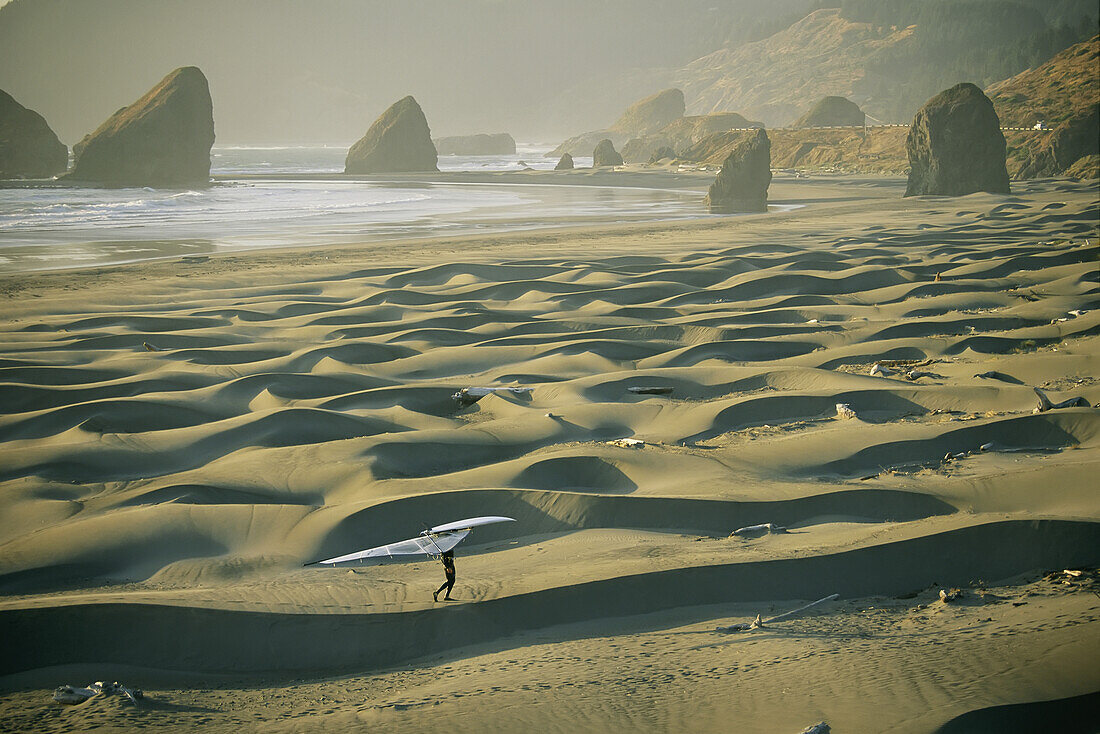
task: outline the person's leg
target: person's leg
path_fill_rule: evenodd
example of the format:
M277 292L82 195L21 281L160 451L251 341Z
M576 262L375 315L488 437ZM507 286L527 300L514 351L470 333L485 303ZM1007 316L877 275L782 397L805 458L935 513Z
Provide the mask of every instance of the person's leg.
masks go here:
M433 594L433 600L438 602L438 594L446 588L448 591L448 596L450 591L450 586L453 586L453 582L448 578Z
M455 583L456 576L452 575L448 575L446 583L444 585L447 589L445 596L445 600L451 600L451 591Z

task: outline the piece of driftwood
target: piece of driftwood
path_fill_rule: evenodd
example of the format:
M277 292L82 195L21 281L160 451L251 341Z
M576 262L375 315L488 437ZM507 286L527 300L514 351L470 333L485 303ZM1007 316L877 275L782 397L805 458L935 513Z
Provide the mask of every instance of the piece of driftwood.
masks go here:
M54 701L58 703L73 705L82 703L98 695L124 695L135 705L145 696L141 690L129 688L117 682L108 683L97 681L83 688L67 685L60 686L54 690L53 697Z
M837 418L849 419L853 419L857 417L855 412L848 403L837 403L835 406Z
M963 595L962 589L957 588L952 588L948 590L941 589L939 592L940 599L945 603L950 603L959 600Z
M645 446L645 442L641 440L629 438L621 438L605 442L609 445L626 448L641 448Z
M758 629L766 625L792 618L813 608L821 604L838 599L840 594L835 593L795 609L762 621L759 613L753 622L749 623L743 623L722 627L716 627L717 632L729 633L743 631Z
M466 387L458 391L452 395L452 399L464 407L474 404L484 397L490 394L500 392L506 392L515 395L529 394L533 389L529 387Z
M642 386L638 387L628 387L627 390L633 394L646 395L668 395L673 393L673 388L669 387L647 386Z
M831 734L831 727L825 722L820 722L810 726L801 731L800 734ZM939 275L937 273L937 280L939 279Z
M921 378L926 377L936 379L943 379L943 376L933 372L913 369L905 373L906 380L915 381Z
M1039 413L1057 409L1073 407L1091 407L1088 401L1084 398L1079 396L1062 401L1058 403L1054 403L1037 387L1033 389L1037 396L1039 401L1038 406L1034 409L1033 413Z
M870 376L880 375L885 377L894 374L893 370L879 363L875 363L871 368L869 372Z
M761 537L768 534L785 534L789 532L786 527L780 526L770 523L765 523L743 527L733 531L728 537L754 538Z
M1013 384L1021 385L1024 384L1021 380L1005 373L993 370L980 373L976 373L973 377L984 379L993 379Z

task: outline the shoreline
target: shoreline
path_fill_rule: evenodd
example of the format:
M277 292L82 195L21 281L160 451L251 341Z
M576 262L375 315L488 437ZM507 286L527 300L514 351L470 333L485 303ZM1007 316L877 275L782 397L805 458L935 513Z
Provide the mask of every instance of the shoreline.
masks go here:
M873 193L876 204L893 201L886 209L909 209L911 204L893 195L904 189L904 180L896 177L868 177L807 179L799 177L777 177L771 189L776 192L768 206L790 207L773 212L717 216L701 210L697 217L648 219L634 222L592 221L556 225L551 222L501 230L444 234L434 233L408 237L386 237L376 240L309 245L291 244L172 255L107 265L80 266L0 272L0 297L20 287L18 281L37 281L54 274L59 277L111 272L119 268L149 267L163 275L174 264L185 264L194 272L206 271L196 267L200 261L237 269L254 267L246 261L253 260L256 267L282 260L301 265L303 259L355 259L356 255L377 257L391 264L407 257L413 262L423 256L418 247L433 253L444 246L465 258L480 260L485 252L508 247L511 238L546 244L565 244L570 238L589 241L605 237L621 239L643 230L662 235L682 230L705 231L737 226L741 222L785 219L792 216L827 216L856 202L868 203L867 192ZM635 173L622 188L668 190L669 178L662 172ZM597 172L586 185L601 187L619 179L617 173ZM671 180L683 184L684 189L706 188L696 177L682 176ZM472 184L498 184L494 175L461 176ZM545 172L500 173L507 180ZM479 226L475 213L468 226ZM612 221L617 214L609 213L607 218ZM269 180L287 180L278 175ZM381 182L400 179L378 178Z

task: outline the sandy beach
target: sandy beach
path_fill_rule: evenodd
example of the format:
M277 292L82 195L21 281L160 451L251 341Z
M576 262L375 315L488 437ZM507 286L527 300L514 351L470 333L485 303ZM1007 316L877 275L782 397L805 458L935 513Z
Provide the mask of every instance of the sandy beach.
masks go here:
M1037 716L1050 730L1084 731L1098 708L1100 643L1100 415L1094 406L1035 411L1039 397L1100 404L1100 187L1055 179L1013 182L1014 194L903 198L904 178L775 175L769 198L790 211L668 222L619 223L181 258L106 268L0 275L0 728L16 731L422 731L429 720L454 731L698 731L793 732L824 720L837 732L982 731ZM431 560L318 569L303 563L413 536L426 525L481 515L508 515L518 522L479 528L458 549L455 603L432 602L443 571ZM454 180L608 185L703 190L714 174L636 169L615 173L515 172ZM63 708L49 698L55 686L116 679L147 693L140 708L113 696ZM726 635L715 628L766 618L835 593L841 597L796 618ZM527 387L530 393L497 392L463 408L451 395L469 386ZM787 531L731 538L733 530L768 522Z

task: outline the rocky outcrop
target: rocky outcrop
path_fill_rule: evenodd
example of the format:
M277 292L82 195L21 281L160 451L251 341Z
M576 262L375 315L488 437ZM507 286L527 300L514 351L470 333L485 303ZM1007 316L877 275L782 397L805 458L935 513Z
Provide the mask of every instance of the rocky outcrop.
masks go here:
M683 160L692 162L721 165L735 148L745 139L746 133L742 131L725 131L711 134L694 144L680 151L679 155Z
M707 195L705 202L713 213L747 212L767 212L767 193L772 177L770 165L770 142L767 134L762 128L752 132L742 134L742 138L729 153Z
M773 169L793 169L848 173L886 173L894 175L904 175L910 170L905 149L906 127L879 127L866 130L858 129L790 129L769 131Z
M609 129L627 136L636 137L656 132L683 116L686 108L683 91L672 87L633 103Z
M1094 106L1082 114L1065 121L1034 144L1028 158L1018 173L1018 177L1025 178L1056 176L1066 173L1080 160L1090 157L1100 155L1100 111Z
M1068 178L1080 180L1092 179L1096 179L1100 178L1100 155L1093 155L1081 158L1077 161L1068 169L1062 174Z
M24 107L4 91L0 89L0 178L46 178L65 171L68 164L68 148L60 141L41 115Z
M554 170L574 170L574 162L572 156L568 153L564 153L561 157L556 165Z
M905 196L924 195L960 196L982 191L993 193L1010 193L1006 163L1006 144L993 104L978 87L970 83L961 83L933 97L916 114L906 140L906 150L911 169Z
M556 157L568 152L573 156L584 156L604 139L610 140L614 146L620 147L632 139L657 132L684 115L684 95L679 89L667 89L663 91L634 103L622 114L617 122L607 129L588 132L569 138L545 156ZM649 151L636 162L643 162L653 151ZM666 140L659 144L667 144Z
M437 171L438 158L423 111L412 96L407 96L390 106L370 127L364 136L350 148L345 161L345 174L364 174Z
M623 165L623 158L615 149L612 140L605 139L599 142L593 151L593 167L597 168L602 167L610 167Z
M599 142L605 139L611 140L613 145L621 146L629 140L629 136L618 133L614 133L609 130L599 130L585 133L572 137L566 140L553 150L545 154L545 157L559 157L565 153L569 153L572 157L587 156Z
M679 154L714 133L763 126L759 123L750 121L738 113L727 112L685 117L679 118L655 133L631 139L621 149L625 163L646 163L661 147L670 147Z
M497 133L495 134L480 134L461 136L442 137L432 140L439 155L465 155L469 156L484 155L511 155L516 153L516 142L509 133Z
M905 175L909 169L905 148L906 128L882 127L867 130L837 129L774 129L768 131L771 151L771 164L773 169L792 169L848 173L884 173L894 175ZM695 145L679 152L680 160L707 166L720 166L744 134L736 131L712 134Z
M858 105L844 97L836 96L826 96L820 100L806 113L795 122L794 127L799 128L819 127L854 126L863 127L867 118Z
M211 99L206 78L197 67L182 67L170 73L140 99L115 113L96 130L74 146L74 167L68 178L111 185L160 186L194 186L208 183L210 175L210 150L215 138Z
M1015 178L1064 175L1078 177L1096 168L1087 160L1098 154L1097 108L1100 104L1100 76L1096 71L1100 66L1100 35L1087 41L1073 45L1043 64L991 86L987 92L1004 127L1031 128L1038 123L1053 130L1046 132L1008 132L1009 144L1008 171Z
M656 164L664 160L671 160L676 158L676 153L670 146L664 146L659 148L653 153L648 162L650 164Z

